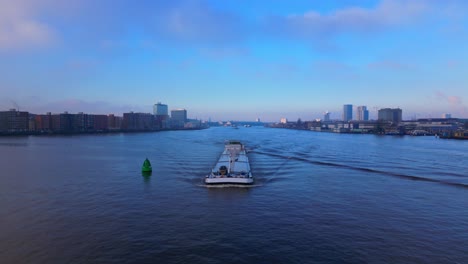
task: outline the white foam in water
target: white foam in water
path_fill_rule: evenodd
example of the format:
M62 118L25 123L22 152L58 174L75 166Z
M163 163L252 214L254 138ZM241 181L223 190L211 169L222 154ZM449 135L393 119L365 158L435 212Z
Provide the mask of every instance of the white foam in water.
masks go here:
M245 185L237 184L224 184L212 185L200 184L196 186L210 188L250 188L264 186L260 184Z

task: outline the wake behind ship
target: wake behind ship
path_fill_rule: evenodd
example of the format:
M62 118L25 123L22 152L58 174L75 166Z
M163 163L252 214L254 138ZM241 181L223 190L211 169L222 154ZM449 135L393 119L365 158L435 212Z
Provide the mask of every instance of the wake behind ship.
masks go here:
M252 184L254 181L253 177L251 173L249 161L243 144L239 141L231 140L226 142L224 150L219 159L217 163L212 170L210 174L206 176L205 181L206 184Z

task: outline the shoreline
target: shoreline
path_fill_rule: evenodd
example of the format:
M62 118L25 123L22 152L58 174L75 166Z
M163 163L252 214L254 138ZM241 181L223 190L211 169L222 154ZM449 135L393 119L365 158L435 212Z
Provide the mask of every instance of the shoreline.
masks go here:
M124 133L122 134L141 133L149 133L169 131L184 131L201 130L210 128L208 127L201 127L199 128L177 128L165 129L143 130L121 130L123 129L115 130L91 131L69 131L71 132L53 131L42 132L36 131L29 131L7 132L0 132L0 137L29 136L57 136L64 135L62 136L75 135L94 135L98 134L102 135L107 134L117 134Z
M444 136L431 134L423 135L400 134L388 134L384 133L364 132L351 132L353 131L345 132L347 131L340 132L336 132L329 130L321 130L321 131L309 129L297 128L280 127L272 126L265 126L268 128L286 129L295 130L309 131L311 132L322 133L343 134L363 135L367 135L388 136L396 136L401 137L405 136L420 137L434 137L442 139L466 140L468 140L468 138L459 137L451 136Z

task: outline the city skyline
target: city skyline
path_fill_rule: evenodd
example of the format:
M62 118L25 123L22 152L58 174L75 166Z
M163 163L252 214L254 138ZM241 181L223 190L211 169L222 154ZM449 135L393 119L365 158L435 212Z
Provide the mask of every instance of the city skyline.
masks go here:
M253 120L258 117L266 121L277 121L281 118L310 120L323 117L323 111L330 111L332 119L340 119L343 103L368 106L369 119L376 119L378 108L404 108L403 119L439 117L446 112L457 118L467 118L468 78L466 74L468 53L464 45L467 41L468 3L462 0L368 1L312 1L276 2L265 5L265 1L208 1L198 0L119 2L105 0L97 2L85 0L72 3L55 0L34 1L28 0L10 1L0 0L0 107L6 109L14 108L35 113L89 112L99 114L133 112L150 112L155 102L168 102L171 109L183 108L190 109L191 116L206 120Z

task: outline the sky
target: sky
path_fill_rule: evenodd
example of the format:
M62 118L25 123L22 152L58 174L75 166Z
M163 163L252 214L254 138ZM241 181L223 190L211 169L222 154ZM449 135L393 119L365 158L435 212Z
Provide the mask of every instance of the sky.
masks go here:
M370 118L376 118L377 109L401 107L404 119L438 117L449 112L453 117L468 118L468 0L301 0L293 1L229 0L67 0L0 0L0 111L14 108L38 114L44 113L79 112L102 114L130 112L152 112L152 105L158 102L166 103L170 109L185 108L190 118L221 120L250 120L277 121L281 118L311 120L323 117L323 112L330 111L332 120L341 118L343 104L366 105L370 111Z

